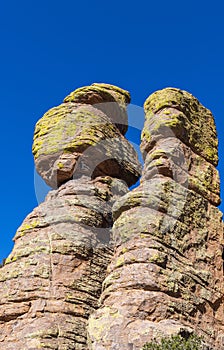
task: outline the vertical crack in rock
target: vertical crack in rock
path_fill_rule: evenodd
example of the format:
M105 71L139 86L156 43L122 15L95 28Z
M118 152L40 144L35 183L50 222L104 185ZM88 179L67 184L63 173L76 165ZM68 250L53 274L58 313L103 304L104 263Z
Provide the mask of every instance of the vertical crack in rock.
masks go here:
M54 188L42 203L29 214L15 235L15 244L13 250L0 270L0 346L2 350L22 350L52 349L56 350L87 349L86 338L87 340L86 328L88 317L97 307L107 266L113 253L113 247L110 236L112 224L112 206L115 200L127 193L128 187L136 182L141 172L136 152L123 135L127 129L127 119L126 106L130 101L129 93L119 88L105 84L93 84L92 86L81 88L70 94L61 105L50 110L36 124L33 149L37 170L47 184Z
M168 88L151 94L145 103L145 123L142 133L141 148L145 162L140 185L117 200L113 207L113 236L115 251L107 270L107 276L104 280L99 309L90 316L88 324L88 344L90 350L140 350L145 343L153 339L174 334L190 333L194 332L204 337L205 342L214 349L221 349L224 345L223 290L224 286L223 279L222 243L223 235L222 213L216 208L220 203L219 173L215 168L218 162L217 147L218 143L214 121L211 112L200 104L197 99L187 92L172 88Z

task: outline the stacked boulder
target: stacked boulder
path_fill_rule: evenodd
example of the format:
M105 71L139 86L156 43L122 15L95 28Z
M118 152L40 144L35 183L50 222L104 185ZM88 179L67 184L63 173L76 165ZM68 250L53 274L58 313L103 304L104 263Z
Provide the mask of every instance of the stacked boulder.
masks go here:
M56 188L67 181L85 175L90 178L109 175L113 177L122 178L130 186L135 182L139 175L139 164L132 148L130 150L130 144L123 135L127 132L128 122L126 107L130 100L130 96L128 92L112 85L104 84L94 84L90 86L79 88L66 97L61 105L51 109L37 122L34 135L33 152L37 171L49 186Z
M135 183L140 175L141 169L136 152L124 136L127 129L127 118L126 107L130 100L129 93L117 87L105 84L93 84L92 86L81 88L70 94L61 105L50 110L38 122L35 130L33 150L37 170L47 184L54 188L47 196L44 202L37 207L24 221L15 236L15 247L0 270L0 346L2 350L73 349L86 349L86 328L88 317L97 307L107 266L113 253L110 234L112 223L112 206L115 200L126 193L129 186Z
M88 342L90 350L141 350L144 344L155 338L179 334L187 336L193 332L203 336L205 343L213 349L224 349L224 300L223 259L222 254L223 232L222 214L217 207L220 203L219 175L216 169L218 161L217 148L218 144L214 120L210 111L201 105L197 99L187 92L172 88L168 88L156 92L147 99L144 106L146 119L142 134L141 148L145 164L140 185L117 200L113 207L113 238L115 245L115 252L107 271L107 276L104 280L99 309L90 316L88 324Z

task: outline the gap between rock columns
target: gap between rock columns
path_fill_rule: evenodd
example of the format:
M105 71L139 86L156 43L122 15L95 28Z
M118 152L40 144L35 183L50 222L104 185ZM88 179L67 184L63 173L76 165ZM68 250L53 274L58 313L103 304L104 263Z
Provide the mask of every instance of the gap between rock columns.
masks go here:
M144 104L146 119L143 131L141 148L145 162L140 186L118 199L113 206L113 239L115 243L115 252L107 271L107 276L104 280L99 309L91 315L88 324L88 345L90 350L140 350L145 343L153 339L174 334L189 334L193 332L203 336L206 344L217 350L224 348L223 287L223 264L222 253L223 231L222 214L216 206L220 203L219 175L215 167L218 162L217 147L218 143L213 116L210 111L201 105L197 99L187 92L172 88L168 88L151 94Z
M37 170L46 182L55 189L49 192L44 202L29 214L15 235L15 246L0 271L0 347L4 350L23 350L52 349L57 350L86 349L86 326L89 315L96 309L107 267L113 253L110 234L112 223L112 208L113 202L128 191L128 187L136 182L141 172L141 168L135 151L123 135L127 129L127 121L126 106L130 101L129 93L117 87L105 84L93 84L92 86L81 88L70 94L63 104L48 111L36 124L33 149Z

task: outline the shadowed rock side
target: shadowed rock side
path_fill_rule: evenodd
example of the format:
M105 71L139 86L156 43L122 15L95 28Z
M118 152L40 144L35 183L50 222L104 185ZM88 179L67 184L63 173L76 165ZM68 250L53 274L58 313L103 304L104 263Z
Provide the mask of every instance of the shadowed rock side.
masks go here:
M215 167L218 161L216 131L212 114L205 108L189 93L176 89L167 88L151 95L146 101L145 106L146 120L142 135L141 147L145 162L140 186L118 199L113 206L113 214L115 222L113 226L113 236L115 247L115 252L107 271L107 276L104 280L99 309L91 315L88 324L88 342L90 350L140 350L145 343L155 338L183 332L195 332L204 337L206 343L217 349L224 349L223 267L222 250L223 231L222 214L216 207L220 202L219 191L219 176Z
M129 190L126 184L134 184L141 172L135 151L112 120L120 117L112 113L118 113L119 109L111 110L109 117L99 109L91 106L91 88L86 88L90 94L89 104L85 104L81 90L82 99L78 105L74 102L67 102L49 112L37 123L34 144L34 153L38 170L48 184L62 185L48 194L45 201L36 208L24 221L15 236L15 247L0 270L0 349L5 350L25 350L48 349L61 350L86 349L86 325L89 316L97 307L105 272L114 249L110 241L110 232L112 224L112 203ZM117 94L122 94L119 88L106 85L101 86L116 99ZM125 98L118 99L118 106L127 102L129 94L124 92ZM93 91L99 99L97 84ZM97 119L99 127L94 123ZM76 163L74 170L72 162ZM100 98L104 99L104 93Z

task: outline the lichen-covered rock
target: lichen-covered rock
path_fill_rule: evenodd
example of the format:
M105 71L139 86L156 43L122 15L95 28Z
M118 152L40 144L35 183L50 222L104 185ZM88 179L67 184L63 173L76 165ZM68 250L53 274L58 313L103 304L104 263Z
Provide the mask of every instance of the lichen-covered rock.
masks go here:
M90 313L97 308L102 282L105 276L106 267L110 260L112 252L112 247L110 243L110 228L112 224L111 209L114 200L125 193L128 189L122 181L110 177L100 178L90 181L84 177L77 180L71 180L57 190L50 192L45 201L27 217L15 235L15 247L0 270L0 347L5 350L26 349L86 349L86 324Z
M211 112L203 106L200 103L196 98L189 93L185 91L173 88L168 88L157 91L149 96L144 105L146 116L146 120L142 135L142 143L141 147L142 151L147 153L148 151L158 139L174 135L184 143L190 147L193 151L203 157L209 162L216 166L218 162L218 154L217 147L218 143L216 129L213 116Z
M217 162L217 141L213 117L191 94L175 89L166 89L157 92L148 98L145 104L146 120L142 135L142 149L144 153L145 163L140 186L118 199L113 206L113 216L115 221L113 227L113 236L115 247L115 252L109 265L100 300L100 308L89 317L88 328L89 349L94 350L130 349L140 350L145 343L153 339L180 333L184 330L189 333L195 332L204 337L205 341L215 349L220 349L224 338L223 300L224 290L222 247L223 231L222 214L216 207L220 202L218 173L214 166Z
M193 332L203 336L206 344L215 350L221 350L224 345L224 320L223 229L222 214L217 208L220 202L219 175L215 167L218 163L216 130L212 114L187 92L170 88L153 93L145 102L146 121L142 134L141 147L145 164L140 185L131 191L127 188L136 181L141 171L136 153L124 136L127 126L126 106L130 101L129 93L119 88L106 84L94 84L78 89L67 96L62 104L46 113L36 126L33 149L37 170L49 185L56 188L49 193L44 201L26 218L16 234L14 249L0 269L0 348L4 350L34 350L41 349L64 350L141 350L144 344L155 338Z
M77 103L90 104L104 112L119 129L124 135L127 130L128 126L128 120L126 108L130 101L131 100L129 92L118 87L113 85L101 83L95 83L91 85L79 88L74 91L67 96L64 100L64 102L73 102Z
M97 308L105 273L113 251L110 233L113 222L112 215L112 206L115 200L126 193L129 186L137 181L141 171L141 167L134 149L122 134L126 128L126 106L130 98L128 93L118 88L103 84L84 88L66 98L63 104L50 110L36 125L33 148L37 170L50 186L57 188L49 193L45 201L36 208L24 221L15 236L15 247L0 270L0 348L6 350L31 350L42 349L67 350L72 349L83 350L87 348L86 340L87 336L86 326L89 315ZM107 110L90 104L100 103L102 99L107 105L110 101L115 108Z
M207 199L216 206L220 204L220 182L218 170L216 169L214 165L207 161L201 156L192 151L191 148L184 144L173 135L169 137L158 140L150 150L145 157L144 170L143 169L142 182L148 180L157 174L161 174L172 178L181 185L198 193Z
M141 172L139 163L134 149L120 132L126 130L127 122L126 105L130 99L128 92L106 84L96 84L89 87L80 88L72 93L66 98L64 103L50 110L37 122L34 135L33 152L35 160L35 164L38 172L49 186L56 188L65 182L73 178L76 178L85 173L90 178L94 178L101 175L106 176L108 175L119 178L122 171L124 180L130 186L136 182ZM110 101L109 96L116 101L114 102Z

